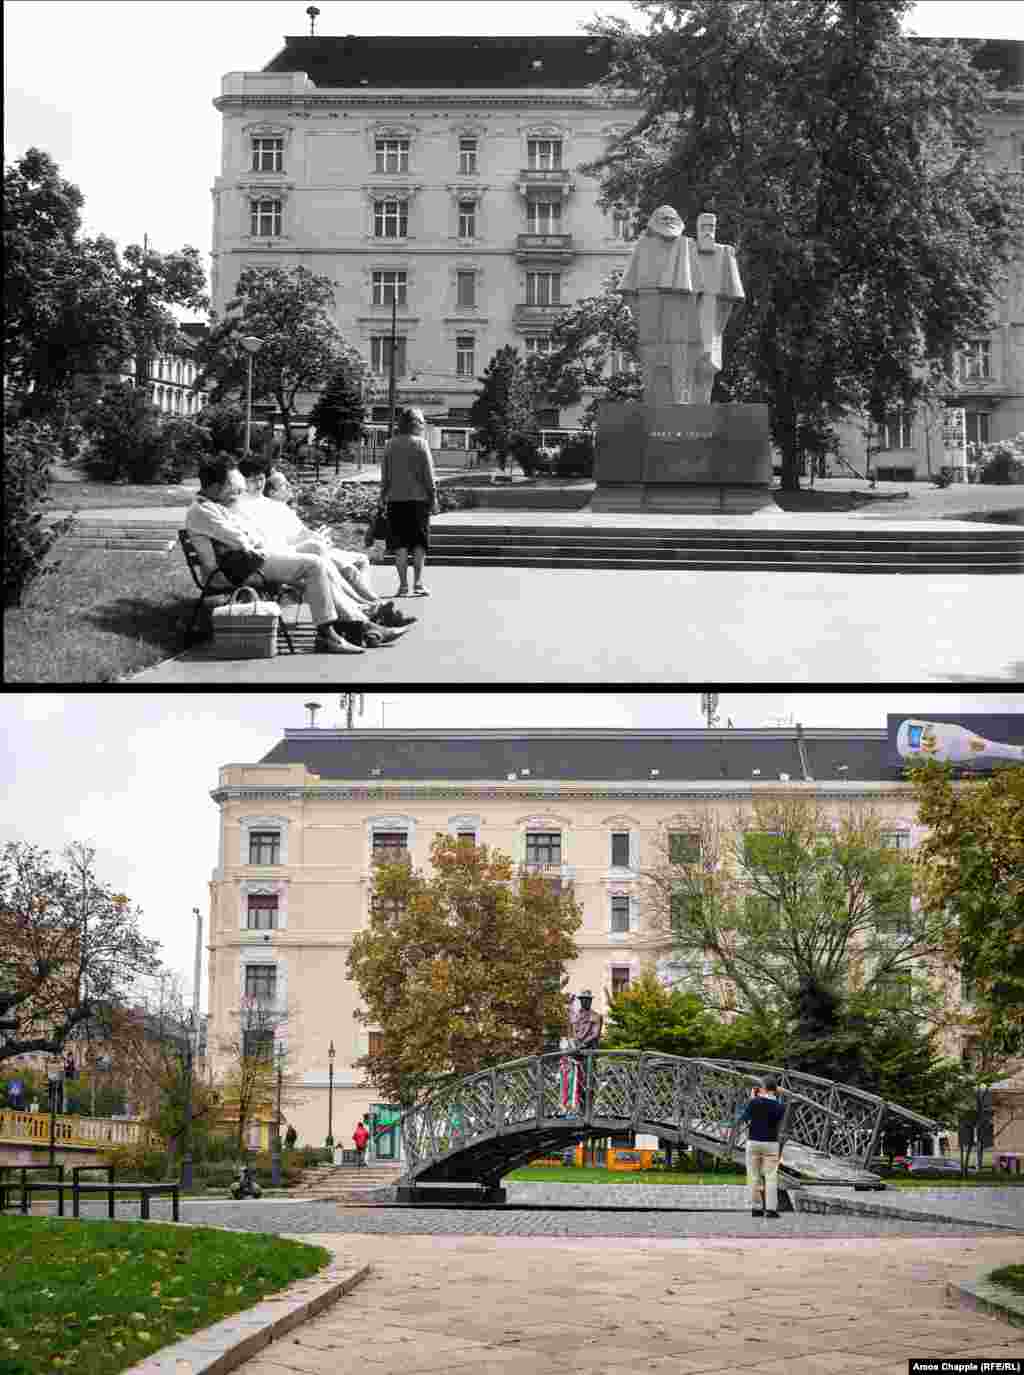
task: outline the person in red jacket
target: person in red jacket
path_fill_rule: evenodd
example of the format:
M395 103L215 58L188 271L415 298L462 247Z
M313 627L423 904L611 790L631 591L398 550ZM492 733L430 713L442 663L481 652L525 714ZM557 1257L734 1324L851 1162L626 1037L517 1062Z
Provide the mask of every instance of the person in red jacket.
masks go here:
M357 1164L360 1166L366 1166L365 1153L367 1144L369 1140L369 1134L364 1123L360 1120L353 1134L353 1138L357 1153Z

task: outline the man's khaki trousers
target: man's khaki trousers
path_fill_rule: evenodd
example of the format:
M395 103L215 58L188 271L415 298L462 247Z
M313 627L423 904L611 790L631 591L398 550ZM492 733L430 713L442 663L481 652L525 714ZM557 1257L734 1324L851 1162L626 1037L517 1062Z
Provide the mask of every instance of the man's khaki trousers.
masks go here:
M779 1146L777 1142L763 1142L747 1140L746 1149L747 1179L750 1192L750 1204L752 1209L764 1206L767 1211L778 1211L777 1182L779 1159ZM762 1190L765 1200L762 1206Z

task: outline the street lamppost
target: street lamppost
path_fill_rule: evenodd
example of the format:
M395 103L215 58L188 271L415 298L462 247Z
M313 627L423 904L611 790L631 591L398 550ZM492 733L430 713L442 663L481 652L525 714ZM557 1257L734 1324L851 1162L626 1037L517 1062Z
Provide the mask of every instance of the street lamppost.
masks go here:
M250 443L252 408L253 357L263 345L263 340L254 336L242 336L239 341L248 354L248 376L245 445L246 457L250 452Z
M333 1082L335 1049L332 1038L328 1049L329 1066L329 1123L326 1143L327 1147L332 1153L333 1158L334 1141L333 1136Z
M196 1021L194 1011L190 1008L185 1019L186 1039L185 1062L186 1085L185 1108L185 1120L183 1136L183 1153L181 1171L181 1188L189 1191L192 1187L193 1179L192 1105L194 1064L193 1059L194 1033Z
M58 1100L62 1095L62 1091L64 1076L64 1070L63 1068L48 1072L48 1081L50 1116L49 1149L49 1167L55 1166L55 1121L58 1105Z
M281 1174L281 1107L284 1048L282 1043L278 1042L275 1056L276 1078L276 1110L271 1154L272 1186L279 1187Z

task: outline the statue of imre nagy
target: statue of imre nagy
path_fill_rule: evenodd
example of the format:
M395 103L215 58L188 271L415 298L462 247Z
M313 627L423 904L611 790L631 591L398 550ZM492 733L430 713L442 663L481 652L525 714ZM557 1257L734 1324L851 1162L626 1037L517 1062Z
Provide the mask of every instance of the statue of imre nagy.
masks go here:
M697 240L684 236L684 222L672 207L665 205L652 212L644 235L639 238L617 289L627 300L636 322L645 401L650 404L708 404L715 375L721 368L722 335L732 309L744 296L733 246L716 243L716 216L706 212L697 217Z

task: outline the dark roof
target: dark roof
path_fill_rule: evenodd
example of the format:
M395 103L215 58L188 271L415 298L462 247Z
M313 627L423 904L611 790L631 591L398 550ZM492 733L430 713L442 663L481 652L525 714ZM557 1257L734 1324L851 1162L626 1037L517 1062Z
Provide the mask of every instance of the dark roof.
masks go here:
M799 782L805 778L796 729L658 731L568 730L404 731L304 728L285 731L285 737L259 762L274 764L302 764L325 781L443 780L457 782L505 780L514 772L518 781L631 781L655 779L661 783L676 781L777 781L782 773ZM880 780L897 777L886 765L887 739L885 730L808 730L801 736L809 774L816 782Z
M285 47L263 68L266 72L304 71L317 87L424 87L489 88L498 87L581 88L595 83L606 73L609 63L607 41L585 36L534 37L454 36L426 37L344 36L285 37Z
M262 69L268 72L304 71L317 87L413 87L498 88L507 87L578 88L594 84L606 74L610 63L611 41L586 35L497 37L493 36L306 36L286 36L284 48ZM1000 91L1024 87L1024 42L1007 38L991 40L959 39L973 50L975 65L992 74ZM953 41L915 36L914 41L929 43Z

